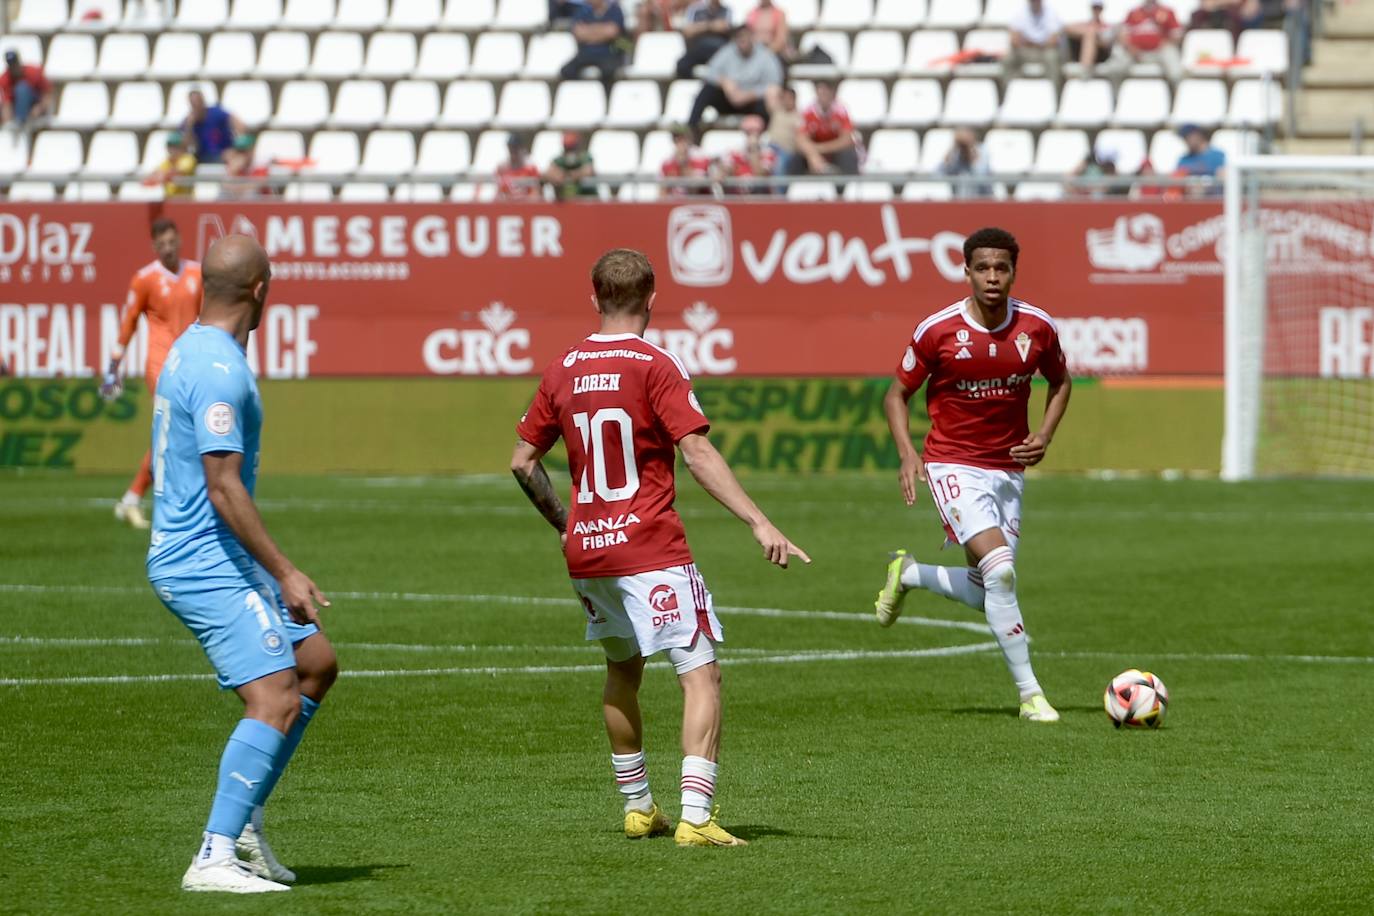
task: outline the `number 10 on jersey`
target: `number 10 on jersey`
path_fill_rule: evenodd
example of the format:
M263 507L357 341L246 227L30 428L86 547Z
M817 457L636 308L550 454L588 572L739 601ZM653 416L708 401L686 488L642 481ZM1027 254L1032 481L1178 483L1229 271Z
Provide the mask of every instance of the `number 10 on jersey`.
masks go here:
M629 413L621 408L603 408L591 414L581 412L573 414L573 420L578 430L586 458L579 485L577 499L579 503L592 503L596 497L607 503L628 500L639 488L640 482L635 458L632 422ZM607 470L607 452L614 450L607 447L607 425L618 427L621 454L624 470L624 485L614 487L610 485ZM593 486L588 486L589 470Z

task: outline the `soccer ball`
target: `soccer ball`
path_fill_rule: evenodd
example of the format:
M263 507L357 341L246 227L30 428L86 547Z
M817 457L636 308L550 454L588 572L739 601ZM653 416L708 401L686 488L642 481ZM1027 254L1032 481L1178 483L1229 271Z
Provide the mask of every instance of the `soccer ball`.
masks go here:
M1115 677L1108 686L1104 695L1104 707L1115 727L1157 728L1163 723L1169 700L1168 691L1162 680L1152 673L1135 669L1129 669Z

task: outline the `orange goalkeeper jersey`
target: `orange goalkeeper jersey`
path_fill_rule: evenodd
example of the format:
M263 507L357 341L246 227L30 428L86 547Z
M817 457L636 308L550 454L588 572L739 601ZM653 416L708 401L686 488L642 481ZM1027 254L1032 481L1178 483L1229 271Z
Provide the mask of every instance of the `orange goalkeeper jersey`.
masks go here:
M160 261L154 260L136 273L131 282L126 307L121 321L119 344L121 348L126 348L136 329L139 315L147 315L148 337L146 377L150 385L155 385L158 373L169 349L186 328L198 318L202 293L201 268L197 261L181 260L179 273L171 273Z

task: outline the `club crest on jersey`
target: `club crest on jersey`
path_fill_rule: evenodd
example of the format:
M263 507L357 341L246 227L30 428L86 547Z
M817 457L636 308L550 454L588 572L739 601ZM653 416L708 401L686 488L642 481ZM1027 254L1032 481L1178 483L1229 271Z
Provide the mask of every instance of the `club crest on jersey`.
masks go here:
M1031 339L1027 333L1023 331L1017 335L1014 341L1016 347L1022 361L1025 362L1028 357L1031 345Z
M968 343L971 337L970 333L967 329L961 328L956 331L956 339L960 344L964 344Z
M960 348L955 357L956 360L972 359L970 350L966 345Z

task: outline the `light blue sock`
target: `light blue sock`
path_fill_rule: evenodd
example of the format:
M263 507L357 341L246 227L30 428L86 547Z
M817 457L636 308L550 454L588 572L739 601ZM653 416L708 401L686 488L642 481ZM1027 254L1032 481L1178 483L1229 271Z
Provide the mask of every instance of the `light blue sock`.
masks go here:
M272 772L273 761L287 740L285 735L269 725L257 720L246 718L240 721L228 740L221 758L218 784L206 829L208 833L236 839L241 833L251 814L257 795Z
M301 741L305 729L320 706L319 702L301 694L301 706L299 714L273 758L271 773L263 782L254 796L254 809L252 813L256 827L260 827L261 808L267 801Z

